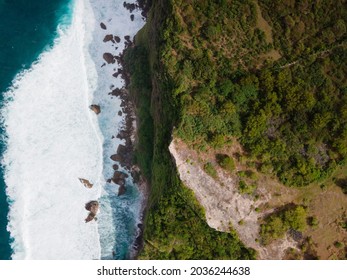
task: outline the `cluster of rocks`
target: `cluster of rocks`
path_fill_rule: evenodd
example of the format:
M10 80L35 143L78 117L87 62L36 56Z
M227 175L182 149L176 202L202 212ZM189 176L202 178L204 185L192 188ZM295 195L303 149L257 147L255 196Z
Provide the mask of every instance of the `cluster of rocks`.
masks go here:
M150 8L151 1L149 0L137 0L136 3L131 3L123 2L123 5L131 14L134 10L139 9L141 10L141 14L144 19L148 18L147 17L148 12Z

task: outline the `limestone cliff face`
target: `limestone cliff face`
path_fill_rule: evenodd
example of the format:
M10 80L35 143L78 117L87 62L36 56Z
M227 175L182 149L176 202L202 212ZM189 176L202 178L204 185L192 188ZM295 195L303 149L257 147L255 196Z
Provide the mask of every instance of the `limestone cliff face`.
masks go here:
M288 238L274 242L266 247L260 245L260 243L255 241L259 238L259 225L258 220L262 218L266 213L258 213L255 209L269 200L271 196L265 189L261 188L259 190L262 194L262 199L255 200L249 196L240 194L238 190L236 178L231 177L222 169L216 166L217 178L213 178L206 173L199 162L199 156L196 151L192 150L182 141L174 138L169 147L170 152L175 162L180 178L186 187L190 188L194 193L198 201L205 210L207 223L211 227L217 230L226 232L230 232L230 225L237 232L241 241L248 247L255 249L258 253L258 258L263 259L282 259L286 248L297 246L293 240Z

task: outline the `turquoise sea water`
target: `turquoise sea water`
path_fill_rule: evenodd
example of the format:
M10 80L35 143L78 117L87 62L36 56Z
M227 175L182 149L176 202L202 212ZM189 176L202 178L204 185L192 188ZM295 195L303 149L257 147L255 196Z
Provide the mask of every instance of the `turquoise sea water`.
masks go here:
M3 94L11 84L16 74L25 69L30 68L31 64L36 60L42 51L52 46L54 40L57 36L57 26L61 25L68 25L71 13L71 3L73 0L5 0L0 0L0 101L0 107L3 103ZM7 225L7 218L9 203L6 198L3 169L1 166L0 171L0 259L11 259L10 236L6 229ZM4 135L4 129L0 126L0 151L2 155L5 148Z

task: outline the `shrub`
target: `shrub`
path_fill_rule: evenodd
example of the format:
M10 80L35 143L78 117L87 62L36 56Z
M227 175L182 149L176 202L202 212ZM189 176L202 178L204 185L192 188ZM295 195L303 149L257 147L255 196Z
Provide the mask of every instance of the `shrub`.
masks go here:
M212 163L210 162L209 162L205 164L204 167L204 171L209 175L214 178L218 177L217 176L217 173Z
M217 162L219 165L220 166L227 171L231 172L235 170L235 164L233 158L229 157L228 155L222 154L217 154L216 156Z
M291 229L298 231L304 231L306 227L306 220L307 216L305 208L301 206L292 206L289 208L280 210L269 215L261 226L260 229L260 235L262 238L262 242L266 245L279 238L283 238L288 230Z

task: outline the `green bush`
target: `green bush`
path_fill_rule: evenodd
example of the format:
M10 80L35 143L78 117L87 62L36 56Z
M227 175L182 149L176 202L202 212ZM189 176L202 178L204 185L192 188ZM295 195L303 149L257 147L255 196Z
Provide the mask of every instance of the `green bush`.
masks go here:
M210 176L214 178L217 178L217 173L212 163L210 162L209 162L205 164L204 167L204 171Z
M307 216L306 211L302 206L295 206L289 205L288 209L284 209L273 213L266 217L263 223L260 228L260 235L262 239L262 243L266 245L270 243L274 240L281 238L283 238L288 230L291 229L298 231L304 231L306 227L306 220Z
M256 189L256 186L254 185L248 185L242 180L240 180L239 183L239 191L241 194L245 194L252 195Z
M229 157L228 155L222 154L217 154L216 157L217 162L221 167L227 171L232 172L235 170L235 164L233 158Z

